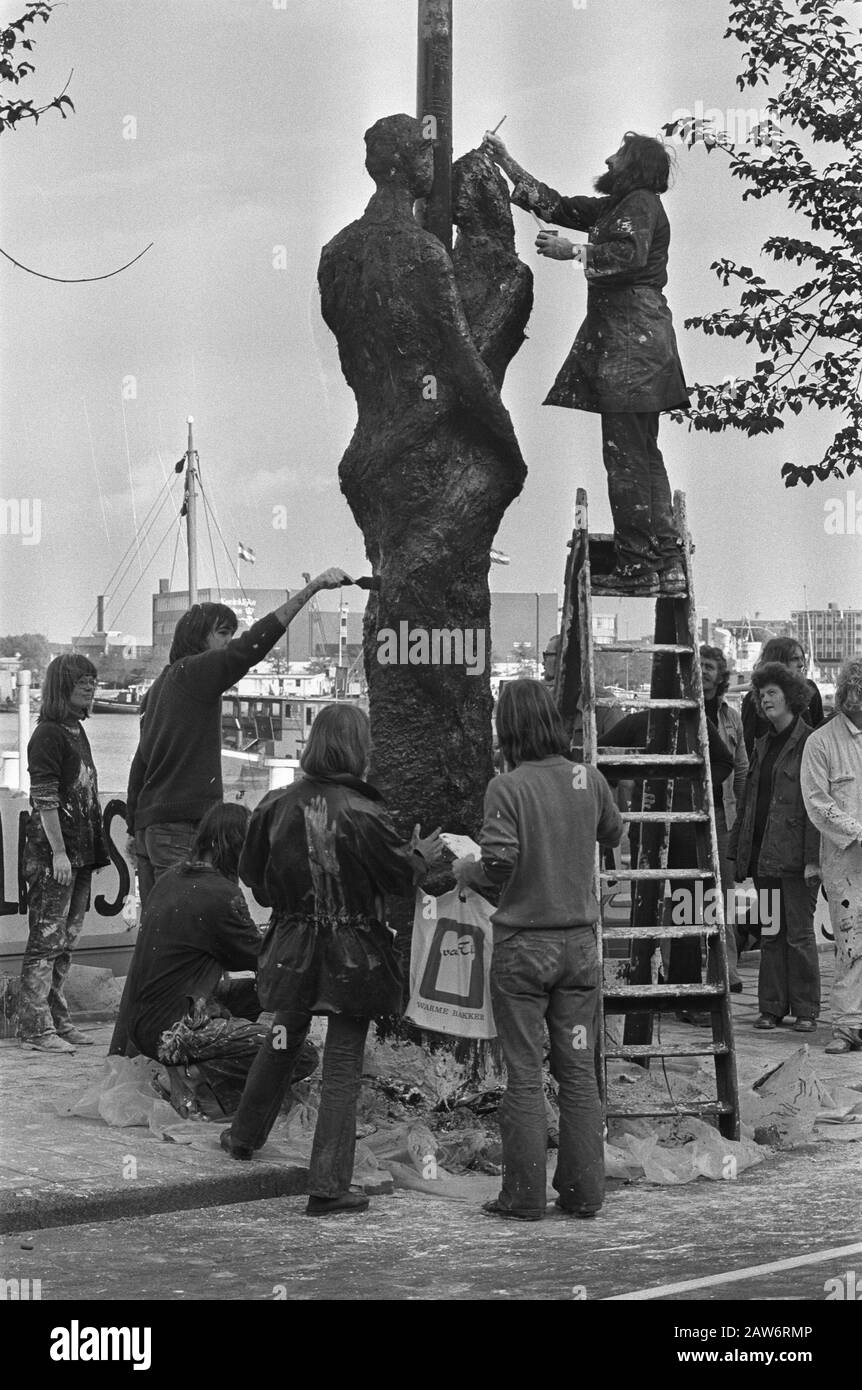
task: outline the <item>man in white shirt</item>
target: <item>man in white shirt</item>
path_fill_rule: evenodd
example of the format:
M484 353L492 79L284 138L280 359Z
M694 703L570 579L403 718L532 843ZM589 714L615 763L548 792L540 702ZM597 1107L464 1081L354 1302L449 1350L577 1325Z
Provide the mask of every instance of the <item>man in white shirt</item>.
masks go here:
M836 715L809 737L804 750L801 767L802 792L809 817L821 834L821 871L824 890L827 896L836 955L832 996L833 1038L825 1052L846 1053L862 1049L862 654L848 659L841 667L836 688Z

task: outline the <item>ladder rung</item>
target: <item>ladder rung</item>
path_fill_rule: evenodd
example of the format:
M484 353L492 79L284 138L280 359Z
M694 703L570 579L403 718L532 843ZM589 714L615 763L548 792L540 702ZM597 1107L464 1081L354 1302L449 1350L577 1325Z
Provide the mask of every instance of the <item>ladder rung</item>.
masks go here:
M655 654L684 654L693 655L694 650L692 646L680 644L650 643L637 644L631 643L597 644L595 646L595 651L628 654L648 653Z
M677 823L706 822L710 819L707 812L676 812L666 811L664 812L621 812L623 821L643 823L662 823L666 822Z
M598 753L596 757L596 765L631 765L635 767L646 765L665 767L694 767L702 765L703 760L699 754L695 753L674 754L634 752L626 752L622 750L615 753Z
M644 940L684 939L693 937L718 936L720 928L716 925L687 924L676 926L645 926L641 927L621 926L612 926L603 928L603 940L631 939Z
M723 996L725 992L723 985L699 984L629 985L615 984L604 989L603 994L606 999L653 999L659 1002L673 1001L677 999L689 999L694 996L713 997Z
M606 1047L604 1055L608 1059L631 1059L643 1057L674 1057L708 1055L722 1056L729 1054L730 1049L726 1043L677 1044L673 1043L663 1044L657 1042L650 1044L624 1045L617 1047Z
M701 1102L690 1101L677 1104L666 1103L648 1108L633 1107L609 1109L607 1113L607 1119L661 1117L672 1117L680 1115L722 1115L734 1113L734 1108L730 1103L717 1101Z
M713 872L707 870L682 868L649 868L645 869L613 870L600 871L599 878L605 882L617 880L624 881L659 880L705 880L714 878Z
M698 701L687 698L645 698L630 702L612 697L599 697L594 702L597 707L613 708L625 704L631 703L636 704L638 708L649 709L698 709Z

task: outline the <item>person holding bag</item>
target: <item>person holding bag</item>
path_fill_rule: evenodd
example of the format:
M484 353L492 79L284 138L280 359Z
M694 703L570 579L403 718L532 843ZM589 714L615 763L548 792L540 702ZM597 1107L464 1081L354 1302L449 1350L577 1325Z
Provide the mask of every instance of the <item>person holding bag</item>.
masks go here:
M274 1011L273 1025L253 1063L233 1125L222 1133L220 1145L236 1159L248 1159L263 1145L274 1123L313 1015L328 1016L321 1098L310 1163L308 1216L365 1210L369 1198L349 1190L354 1165L356 1109L366 1037L371 1017L401 1012L402 984L392 931L385 925L383 894L411 895L444 852L438 832L402 843L376 789L365 782L371 748L370 725L365 712L347 703L325 707L314 721L300 761L304 778L263 798L253 815L239 867L240 876L273 915L259 958L258 993L263 1009Z
M546 683L522 679L502 686L496 714L498 736L507 769L487 786L480 863L466 857L456 861L452 870L462 889L505 884L493 917L494 945L490 977L492 1004L507 1071L507 1090L499 1109L503 1159L502 1191L482 1209L491 1216L527 1220L543 1219L546 1207L547 1124L542 1074L544 1025L547 1020L551 1049L551 1070L559 1085L560 1129L558 1162L553 1184L559 1195L557 1206L571 1216L592 1217L600 1210L605 1192L602 1114L595 1067L600 979L596 926L600 913L593 876L596 842L616 847L624 827L605 778L595 767L570 762L568 738Z

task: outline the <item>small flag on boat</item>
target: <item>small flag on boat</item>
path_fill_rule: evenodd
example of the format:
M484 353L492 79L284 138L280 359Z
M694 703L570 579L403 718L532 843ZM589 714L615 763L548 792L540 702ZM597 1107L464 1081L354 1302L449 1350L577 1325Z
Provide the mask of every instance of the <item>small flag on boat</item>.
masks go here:
M490 558L493 564L494 563L506 565L510 563L510 559L508 555L496 549L490 549Z
M238 542L238 557L239 561L245 561L251 563L255 563L255 554L253 549L245 545L241 542Z

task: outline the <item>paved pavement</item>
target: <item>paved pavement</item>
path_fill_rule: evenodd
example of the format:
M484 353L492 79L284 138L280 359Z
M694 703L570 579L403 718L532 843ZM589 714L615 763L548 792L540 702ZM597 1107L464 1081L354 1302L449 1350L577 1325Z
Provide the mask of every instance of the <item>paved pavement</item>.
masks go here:
M221 1124L201 1122L200 1138L194 1146L165 1142L144 1128L111 1128L99 1119L63 1118L56 1112L76 1101L101 1069L111 1031L111 1024L80 1024L97 1045L60 1058L21 1050L13 1039L0 1041L0 1091L3 1115L0 1154L0 1232L30 1233L39 1229L287 1196L304 1192L307 1176L305 1168L288 1166L266 1150L248 1165L229 1160L217 1146ZM756 992L757 954L743 957L744 994L733 997L740 1077L748 1082L808 1041L817 1073L823 1082L862 1087L862 1054L828 1058L822 1051L831 1034L825 1019L815 1035L803 1038L787 1027L765 1034L751 1027L757 1012ZM862 1145L833 1142L824 1147L852 1151L852 1162L862 1162ZM681 1040L692 1029L676 1022L665 1024L667 1038ZM821 955L826 999L831 977L831 958ZM484 1199L490 1179L476 1178L476 1201ZM782 1157L782 1164L795 1162L793 1154ZM699 1191L710 1184L690 1184Z

